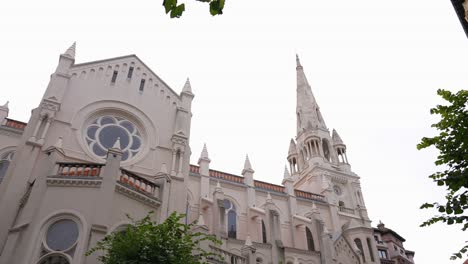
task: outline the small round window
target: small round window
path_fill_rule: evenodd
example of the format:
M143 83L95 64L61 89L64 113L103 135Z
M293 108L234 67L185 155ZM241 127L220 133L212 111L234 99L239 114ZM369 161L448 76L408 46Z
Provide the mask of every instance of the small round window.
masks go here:
M85 128L85 140L92 153L101 158L106 158L107 150L113 146L118 138L120 139L120 146L123 153L122 157L122 161L124 161L132 158L138 154L142 147L142 137L136 125L126 119L115 116L106 115L95 119Z
M56 251L64 251L72 247L78 239L79 233L78 225L73 221L69 219L64 219L58 221L54 223L48 228L46 236L46 244L51 250Z

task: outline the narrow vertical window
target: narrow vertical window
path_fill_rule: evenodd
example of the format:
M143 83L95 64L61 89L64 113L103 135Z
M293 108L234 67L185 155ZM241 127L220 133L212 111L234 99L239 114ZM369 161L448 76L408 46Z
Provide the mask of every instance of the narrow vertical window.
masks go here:
M114 71L112 76L111 83L112 84L114 84L116 81L118 73L118 71Z
M315 251L315 248L312 234L309 228L307 226L306 229L306 235L308 250L311 251Z
M266 227L264 222L262 219L261 223L262 229L262 241L263 243L267 243L266 231Z
M354 241L357 247L361 253L361 257L362 256L364 262L366 262L366 260L362 244L361 240L358 238L357 237Z
M127 78L130 79L132 78L134 67L130 67L127 75Z
M139 90L141 93L144 89L145 83L145 79L141 79Z

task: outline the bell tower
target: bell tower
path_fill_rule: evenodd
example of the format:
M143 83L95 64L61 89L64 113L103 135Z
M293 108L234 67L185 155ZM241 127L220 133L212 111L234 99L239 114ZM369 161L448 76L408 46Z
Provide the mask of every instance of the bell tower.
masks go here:
M363 219L368 220L362 195L359 177L351 171L346 152L347 149L345 144L335 129L331 133L326 124L300 61L296 54L297 94L296 108L297 130L295 139L291 139L289 146L287 159L289 164L289 170L294 183L294 188L304 191L321 194L325 196L330 204L336 207L336 211L352 214ZM334 227L338 229L340 226L337 213Z

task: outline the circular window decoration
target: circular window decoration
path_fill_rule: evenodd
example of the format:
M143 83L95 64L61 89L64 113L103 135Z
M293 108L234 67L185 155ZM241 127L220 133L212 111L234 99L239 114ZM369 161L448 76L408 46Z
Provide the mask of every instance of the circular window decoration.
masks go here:
M69 264L70 262L66 256L62 254L58 253L54 253L43 257L38 263L41 264Z
M342 191L340 187L336 185L333 187L333 189L335 193L335 194L340 195L342 194Z
M56 251L64 251L69 249L75 244L77 240L79 235L79 231L77 223L72 220L68 219L62 219L52 224L48 229L46 235L46 244L51 250Z
M118 138L120 141L120 146L123 153L122 157L122 161L124 161L132 158L138 154L142 148L142 137L140 132L135 124L124 118L115 116L106 115L95 119L85 128L85 139L88 146L92 153L101 158L105 158L108 149L113 147Z

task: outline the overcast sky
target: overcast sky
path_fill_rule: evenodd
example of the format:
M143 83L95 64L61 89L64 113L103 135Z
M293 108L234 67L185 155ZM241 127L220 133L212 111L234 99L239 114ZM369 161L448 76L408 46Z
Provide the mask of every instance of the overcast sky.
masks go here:
M37 106L58 61L58 55L77 40L77 63L135 53L177 92L181 90L186 78L190 77L194 94L191 140L192 163L196 163L204 142L207 143L212 168L240 175L246 152L250 157L257 179L277 183L281 182L290 138L295 137L295 91L296 87L295 52L299 53L303 66L328 127L337 129L348 148L348 157L354 171L360 176L365 200L374 226L381 220L407 240L405 248L416 251L416 263L461 263L447 260L451 253L461 248L468 235L457 228L439 224L429 228L419 228L419 224L432 214L418 209L422 202L440 200L444 192L426 177L437 169L432 165L437 153L433 150L416 151L416 146L421 137L436 134L430 126L436 119L429 114L429 109L440 102L435 90L442 88L454 91L468 88L466 68L468 60L467 41L450 1L402 0L308 1L226 0L225 14L219 17L211 17L205 4L187 0L187 10L181 19L170 19L163 13L162 0L142 1L103 0L61 1L2 1L0 8L0 76L2 80L0 104L10 99L10 117L27 122L32 108Z

